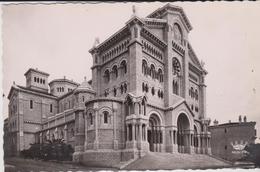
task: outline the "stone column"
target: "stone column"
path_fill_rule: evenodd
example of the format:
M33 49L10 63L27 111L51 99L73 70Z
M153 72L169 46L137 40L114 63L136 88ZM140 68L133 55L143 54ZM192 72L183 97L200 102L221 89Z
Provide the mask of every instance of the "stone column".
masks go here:
M75 127L76 131L75 136L75 152L80 152L84 151L85 135L85 130L84 113L84 109L81 109L79 108L75 110Z
M55 140L58 139L58 128L56 126L54 133L54 138Z
M68 143L68 134L67 123L64 127L64 142L67 143Z
M87 122L88 122L87 118L87 114L85 114L85 119L84 120L85 124L84 122L85 126L85 138L84 147L85 151L87 150L88 138L87 140L88 135L87 134L88 130L88 126Z
M129 141L130 141L129 138L129 124L126 124L126 142Z
M139 130L139 139L141 143L143 139L142 138L142 127L141 123L138 124Z
M95 118L95 127L94 125L95 129L95 136L94 145L94 149L97 150L99 146L98 131L98 104L96 103L94 104Z
M138 102L134 102L134 114L137 115L139 114L139 111Z
M136 141L135 134L135 125L136 124L132 123L132 144L133 146L131 147L135 148L136 146L136 142L135 139Z
M40 144L44 143L43 142L42 134L41 132L39 136L40 138Z
M145 124L145 140L147 143L148 139L147 141L148 133L147 128L147 124Z
M113 104L113 134L114 138L112 139L114 139L113 144L115 150L119 149L118 148L117 132L117 106L114 102Z

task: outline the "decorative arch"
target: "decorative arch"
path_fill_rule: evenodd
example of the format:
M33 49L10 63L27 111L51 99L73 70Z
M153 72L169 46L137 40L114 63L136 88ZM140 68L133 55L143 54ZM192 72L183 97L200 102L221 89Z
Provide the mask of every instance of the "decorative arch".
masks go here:
M182 29L178 23L176 21L173 25L174 38L177 43L182 45L183 43L183 33Z
M154 79L156 75L156 71L154 63L153 65L152 63L150 69L151 73L150 73L152 78Z
M160 114L156 112L152 111L149 115L149 121L148 134L147 132L149 147L150 151L155 152L159 152L161 151L161 147L163 143L163 135L161 125L162 127L162 120Z
M179 61L175 56L172 60L172 69L173 75L175 75L180 76L181 74L181 65Z
M186 149L192 145L189 143L193 142L191 141L190 132L191 128L194 129L194 126L189 117L185 112L180 112L177 117L177 138L178 152L181 153L189 153L190 150L188 149Z
M158 71L158 78L159 82L163 82L163 73L161 68L159 68Z
M104 76L104 82L107 83L110 81L110 73L108 69L107 68L104 72L103 78Z
M120 63L121 75L123 75L127 73L127 63L125 59L123 59Z
M145 75L149 74L148 73L148 64L146 60L144 58L142 61L142 73Z
M148 113L148 118L150 118L152 114L154 114L158 116L161 124L164 124L164 121L161 115L158 111L153 110Z
M118 70L117 65L114 65L112 68L112 72L114 76L114 78L115 80L118 76Z

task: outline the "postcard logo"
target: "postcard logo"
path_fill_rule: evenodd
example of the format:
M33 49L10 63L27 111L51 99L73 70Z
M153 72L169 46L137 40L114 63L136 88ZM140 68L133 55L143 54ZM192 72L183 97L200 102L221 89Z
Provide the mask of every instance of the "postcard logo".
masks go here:
M237 154L246 153L246 151L244 150L247 144L247 142L240 141L240 142L239 144L236 140L235 142L232 142L230 143L234 150L233 149L232 153Z

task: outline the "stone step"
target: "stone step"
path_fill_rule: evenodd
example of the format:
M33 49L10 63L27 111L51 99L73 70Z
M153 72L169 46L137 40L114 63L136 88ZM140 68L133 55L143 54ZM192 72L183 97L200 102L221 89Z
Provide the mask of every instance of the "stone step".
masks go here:
M215 168L219 168L228 167L231 165L226 163L225 162L214 158L207 155L199 154L186 154L176 153L170 154L172 153L166 153L150 152L145 155L145 156L126 166L124 169L133 170L149 170L170 169L196 169Z

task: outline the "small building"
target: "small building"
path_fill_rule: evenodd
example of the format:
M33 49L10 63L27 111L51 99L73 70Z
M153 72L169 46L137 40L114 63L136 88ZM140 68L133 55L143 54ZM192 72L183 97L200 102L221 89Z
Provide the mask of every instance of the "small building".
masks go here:
M255 143L256 135L256 130L255 128L256 122L247 122L246 117L245 115L243 122L241 116L239 116L239 121L237 122L233 122L229 121L229 123L219 124L218 125L218 121L214 120L214 125L209 127L209 131L211 132L211 144L212 154L223 159L225 159L231 161L236 161L240 159L244 156L246 152L244 149L246 145L251 143Z

